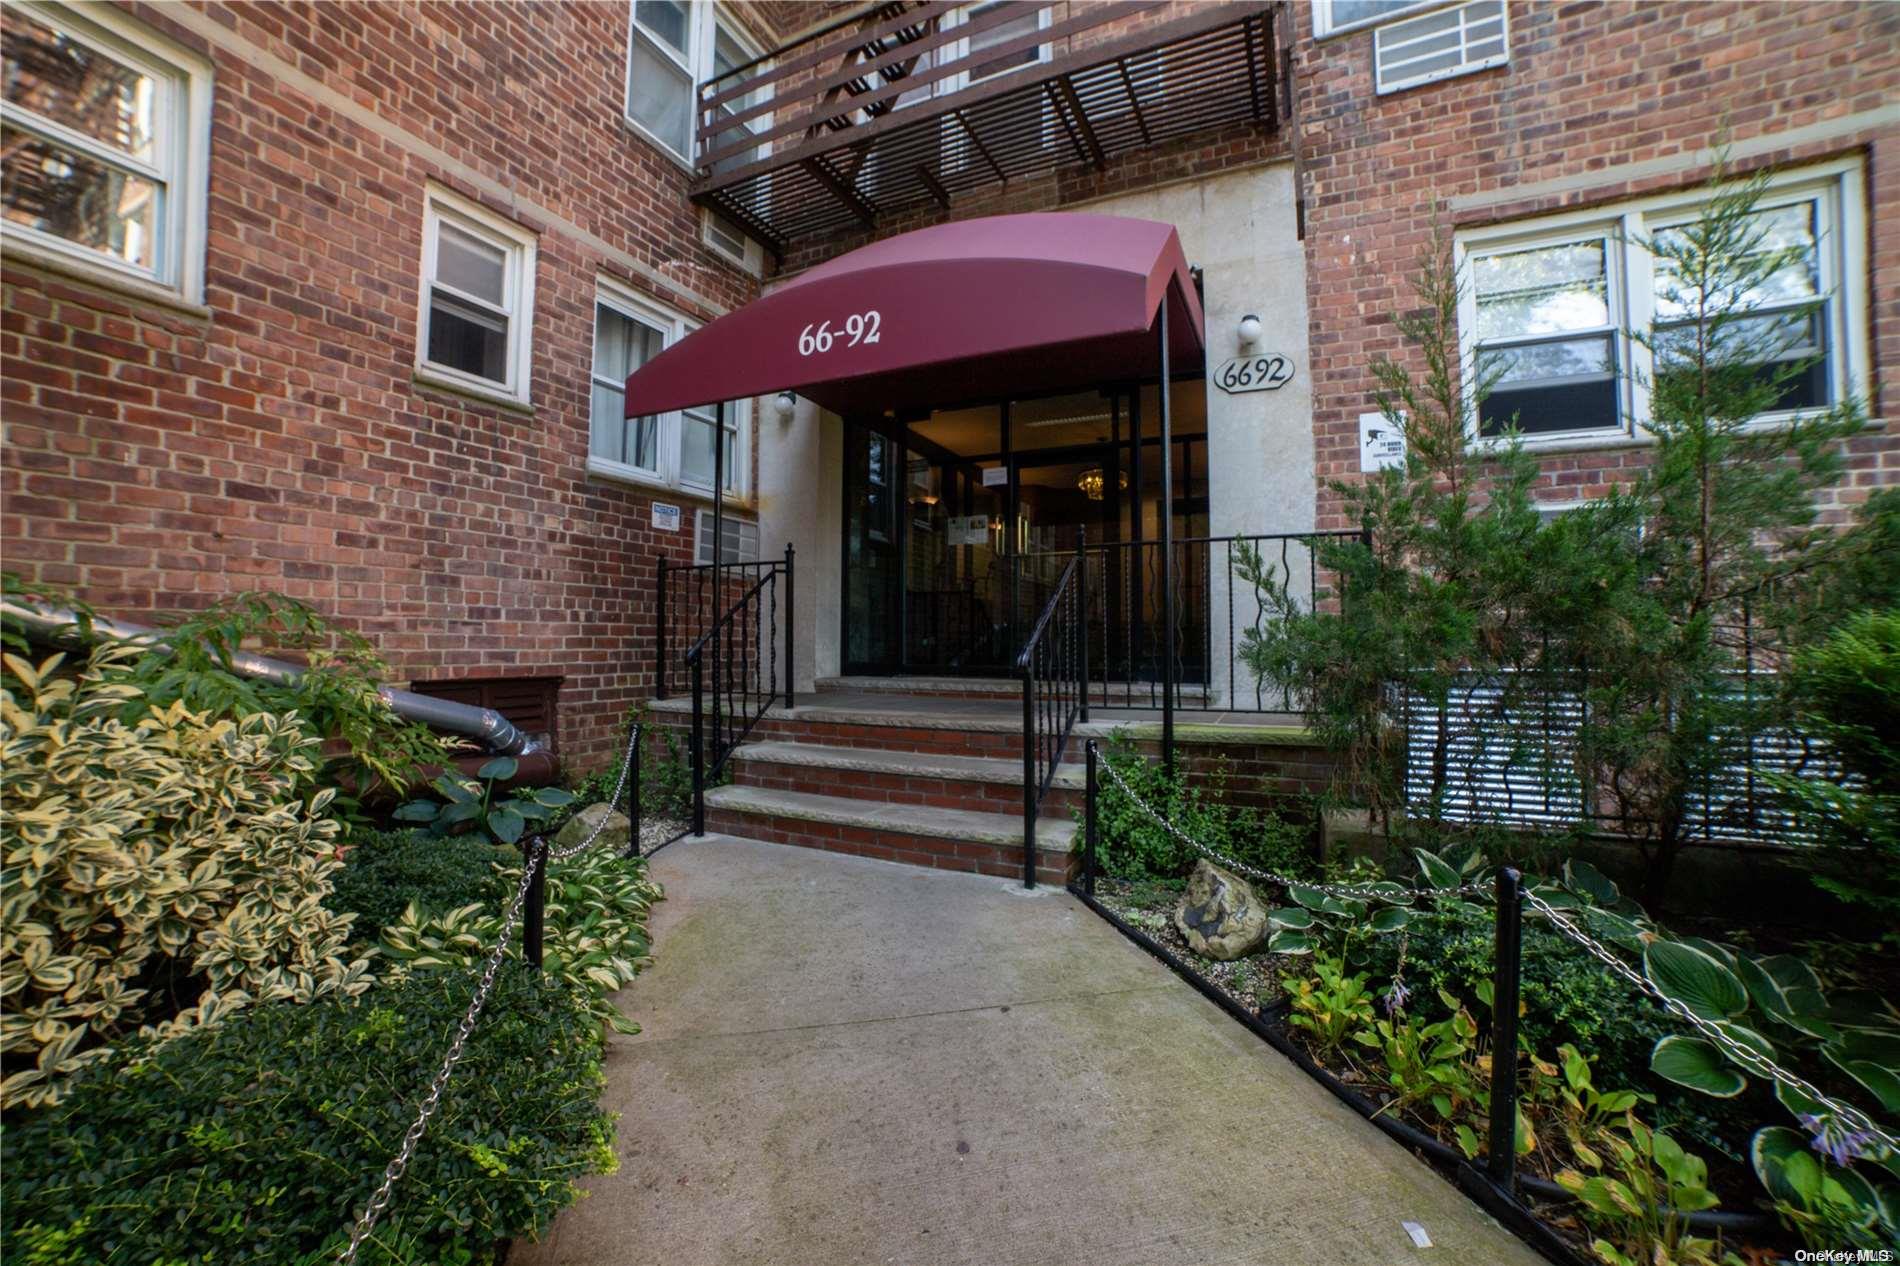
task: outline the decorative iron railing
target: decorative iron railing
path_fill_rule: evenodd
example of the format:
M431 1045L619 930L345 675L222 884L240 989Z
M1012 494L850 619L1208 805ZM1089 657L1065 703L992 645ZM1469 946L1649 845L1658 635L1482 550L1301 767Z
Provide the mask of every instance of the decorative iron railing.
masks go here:
M1267 598L1265 585L1275 586L1306 611L1336 601L1338 583L1322 557L1326 542L1361 539L1357 531L1242 535L1180 539L1174 543L1174 594L1163 595L1160 541L1127 541L1090 544L1082 550L1088 599L1083 616L1088 655L1090 703L1107 708L1162 709L1170 705L1191 710L1294 713L1304 706L1290 691L1263 684L1247 665L1244 653L1251 634L1260 635L1279 614ZM1023 584L1033 592L1064 554L1043 552L1014 559ZM1174 692L1169 700L1164 631L1168 619L1175 624Z
M655 699L664 699L690 685L685 652L699 641L760 579L775 571L790 576L794 549L788 542L783 556L764 560L691 565L670 563L663 557L658 560L656 628L654 646ZM788 665L791 648L789 618L785 650Z
M735 588L737 592L682 656L692 695L691 761L693 782L693 832L705 834L705 790L717 781L731 755L775 703L794 704L793 547L788 543L782 559L756 564L727 564L715 569L704 587L721 600ZM780 615L780 582L784 587L784 615Z
M1016 668L1021 677L1023 714L1024 886L1034 888L1038 863L1036 833L1040 805L1050 787L1077 719L1087 721L1088 649L1083 614L1087 608L1087 573L1085 547L1080 539L1074 555L1061 573L1017 657Z

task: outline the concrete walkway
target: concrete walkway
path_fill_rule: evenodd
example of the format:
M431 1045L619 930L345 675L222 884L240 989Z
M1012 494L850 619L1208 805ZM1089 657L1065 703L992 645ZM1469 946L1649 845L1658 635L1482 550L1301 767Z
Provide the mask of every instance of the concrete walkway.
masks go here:
M653 861L669 898L654 910L657 964L619 998L645 1031L612 1044L605 1105L619 1115L619 1172L590 1181L591 1194L557 1220L543 1244L517 1244L509 1266L722 1266L727 1263L932 1266L1163 1266L1173 1264L1532 1266L1541 1260L1430 1171L1065 893L809 850L716 837L674 844ZM1400 1222L1420 1222L1436 1246L1416 1249Z

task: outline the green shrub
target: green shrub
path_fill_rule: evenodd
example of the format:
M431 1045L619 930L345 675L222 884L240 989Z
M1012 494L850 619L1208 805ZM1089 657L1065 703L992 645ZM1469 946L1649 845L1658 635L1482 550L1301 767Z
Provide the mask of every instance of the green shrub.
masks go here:
M36 665L8 653L0 680L0 800L6 868L0 875L0 1058L5 1059L0 1106L43 1103L58 1095L63 1079L103 1054L104 1045L153 1024L166 1036L213 1020L255 999L310 999L333 990L359 992L370 984L367 960L346 961L350 919L322 907L336 869L336 823L322 817L333 793L324 790L304 799L319 745L292 717L259 712L235 721L192 711L182 701L142 711L135 723L124 719L136 688L116 680L132 649L110 645L97 649L76 677L58 655Z
M627 985L650 960L645 920L652 901L660 899L660 889L647 878L644 860L621 857L611 846L596 846L574 857L550 863L547 879L543 945L545 970L583 990L589 1012L606 1025L625 1033L638 1033L638 1026L619 1012L607 997ZM459 967L478 962L498 934L502 918L501 902L473 903L443 912L406 911L383 931L381 948L395 975L414 968ZM508 899L518 890L521 868L519 860L497 872ZM520 933L515 934L510 955L520 954Z
M404 1135L475 988L472 972L419 973L356 999L262 1006L165 1044L125 1051L81 1074L58 1104L29 1113L3 1132L6 1259L122 1263L313 1264L333 1259ZM506 967L417 1152L359 1262L472 1263L489 1261L496 1241L536 1233L577 1197L576 1178L612 1169L611 1118L597 1107L603 1035L570 986Z
M1542 923L1528 922L1523 926L1520 1033L1536 1051L1550 1051L1568 1042L1595 1059L1598 1080L1609 1086L1650 1085L1649 1056L1655 1040L1678 1029L1658 1009ZM1494 978L1494 914L1468 906L1448 903L1436 909L1416 911L1407 926L1409 945L1405 978L1419 1012L1439 1016L1438 993L1442 990L1468 1005L1479 1000L1479 987ZM1397 937L1374 938L1368 951L1375 982L1389 977L1398 952Z
M1225 771L1217 767L1202 786L1191 782L1178 767L1171 780L1159 761L1148 760L1125 734L1114 735L1100 757L1113 765L1134 792L1193 839L1243 864L1303 878L1315 873L1304 832L1269 812L1232 805L1227 800ZM1122 879L1176 879L1188 873L1201 855L1157 823L1104 772L1100 775L1098 797L1098 865L1103 873ZM1077 824L1085 825L1082 808L1077 810Z
M353 933L359 941L376 941L384 928L397 922L412 901L425 912L439 913L477 902L491 908L508 896L497 877L497 865L519 865L520 853L516 849L500 847L477 835L439 837L422 830L384 831L353 834L343 869L335 877L333 891L325 903L333 911L356 914Z
M1821 643L1797 655L1783 687L1800 728L1826 742L1854 781L1844 784L1771 773L1770 782L1815 839L1846 862L1841 874L1816 874L1818 885L1892 919L1900 914L1900 609L1858 612Z

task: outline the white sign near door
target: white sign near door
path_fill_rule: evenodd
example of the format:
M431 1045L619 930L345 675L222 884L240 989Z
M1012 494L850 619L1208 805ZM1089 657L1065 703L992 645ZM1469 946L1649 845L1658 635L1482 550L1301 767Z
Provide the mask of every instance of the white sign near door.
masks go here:
M1006 486L1008 482L1008 471L1006 466L996 466L994 467L984 468L982 482L984 487L991 487Z
M1360 466L1362 473L1372 473L1383 469L1403 467L1406 457L1406 447L1403 433L1381 412L1359 414Z
M951 516L948 520L947 543L952 546L965 545L987 545L989 541L989 518L985 515Z

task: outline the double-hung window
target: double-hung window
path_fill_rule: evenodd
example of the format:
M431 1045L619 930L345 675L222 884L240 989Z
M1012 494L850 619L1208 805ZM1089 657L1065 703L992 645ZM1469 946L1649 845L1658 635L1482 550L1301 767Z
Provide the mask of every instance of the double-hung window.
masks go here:
M627 109L629 120L677 156L686 160L693 152L697 82L706 76L698 75L703 37L700 6L685 0L631 0Z
M533 233L441 190L429 189L425 200L423 261L417 361L417 377L473 393L522 404L529 403L535 240Z
M1494 436L1513 424L1526 434L1615 430L1621 426L1617 349L1619 313L1613 309L1612 238L1598 235L1473 255L1470 288L1474 295L1478 378L1490 388L1480 403L1481 432Z
M193 302L201 300L212 67L110 6L9 5L1 38L5 103L0 108L0 210L8 231L8 247L158 288Z
M1617 207L1462 232L1456 238L1462 285L1460 328L1467 378L1486 389L1477 410L1479 438L1495 437L1514 426L1530 444L1568 446L1625 443L1644 437L1655 379L1693 354L1702 307L1729 311L1708 350L1718 362L1755 366L1780 381L1780 395L1762 421L1827 407L1866 389L1868 292L1861 168L1848 160L1774 176L1757 205L1751 232L1767 267L1748 290L1703 294L1692 279L1677 276L1671 258L1698 217L1701 194L1674 194Z
M597 291L588 468L594 474L708 494L714 482L716 408L710 405L662 415L625 418L625 382L628 375L695 328L683 318L616 284L602 280ZM728 495L743 496L748 470L749 401L728 402L725 412L725 490Z
M698 85L754 60L758 52L736 27L716 17L714 5L704 0L630 0L626 111L627 120L683 163L697 157ZM753 93L715 107L723 120L760 103ZM742 151L717 163L715 171L727 170L752 160L759 151ZM771 113L764 112L743 124L751 132L768 129ZM714 138L713 147L723 149L742 137L735 131Z

